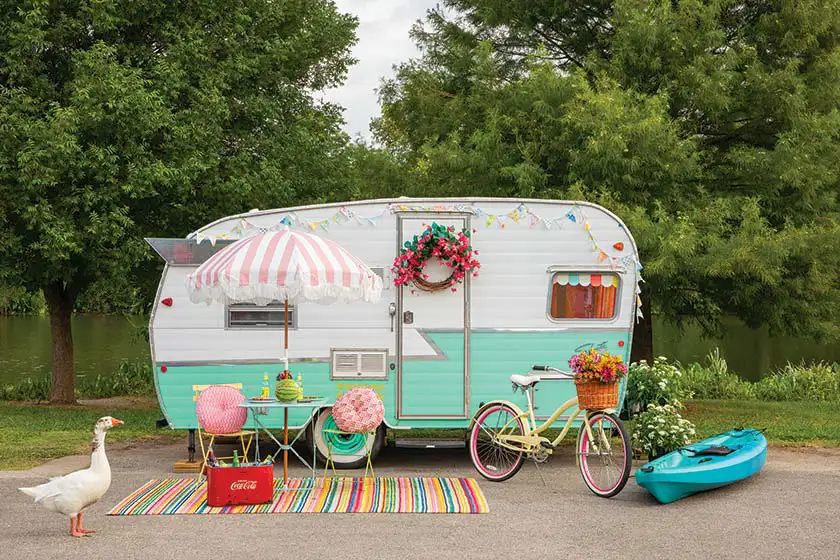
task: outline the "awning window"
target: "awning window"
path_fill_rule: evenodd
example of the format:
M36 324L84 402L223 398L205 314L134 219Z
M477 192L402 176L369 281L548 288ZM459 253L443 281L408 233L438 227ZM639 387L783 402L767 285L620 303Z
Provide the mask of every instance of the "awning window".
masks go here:
M556 273L553 280L553 284L577 286L590 286L597 287L601 286L606 287L618 287L618 275L607 273Z

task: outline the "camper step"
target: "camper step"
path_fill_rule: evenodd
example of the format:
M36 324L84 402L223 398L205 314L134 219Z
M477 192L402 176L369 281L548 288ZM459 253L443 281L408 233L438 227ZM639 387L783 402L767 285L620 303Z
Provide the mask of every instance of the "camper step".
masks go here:
M395 447L420 449L424 448L431 449L452 449L465 447L465 441L462 439L431 439L409 438L395 438Z

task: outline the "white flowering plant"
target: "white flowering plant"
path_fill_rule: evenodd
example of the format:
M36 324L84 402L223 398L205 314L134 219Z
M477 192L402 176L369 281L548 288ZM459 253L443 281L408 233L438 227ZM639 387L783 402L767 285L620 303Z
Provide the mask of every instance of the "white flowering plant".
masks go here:
M647 409L650 404L663 405L668 404L678 409L682 409L682 401L693 396L691 392L682 381L682 373L676 365L668 362L666 357L657 357L651 366L645 361L635 362L630 365L627 377L626 401L628 413L631 417Z
M647 454L651 459L668 453L689 444L696 432L693 424L688 420L682 417L677 409L671 405L662 405L650 404L646 411L638 415L633 421L632 439L634 446Z

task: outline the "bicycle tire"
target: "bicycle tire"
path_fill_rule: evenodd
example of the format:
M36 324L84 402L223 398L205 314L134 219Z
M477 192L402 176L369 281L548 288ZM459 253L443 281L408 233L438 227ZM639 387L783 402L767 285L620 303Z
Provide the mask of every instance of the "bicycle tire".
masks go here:
M608 420L611 426L609 429L611 438L618 437L621 442L623 455L620 459L620 464L612 465L612 453L609 454L609 461L600 450L597 456L601 459L600 464L594 462L590 447L589 437L583 425L579 430L576 448L579 459L578 464L586 486L595 494L601 497L608 498L615 496L625 487L632 469L632 448L628 432L622 421L616 415L603 412L597 412L589 416L587 420L591 426L595 425L604 420ZM599 467L602 471L613 470L618 473L614 483L606 485L601 485L595 481L595 467ZM599 426L598 434L603 433L603 428Z
M494 404L479 411L471 430L468 444L470 452L470 456L474 466L481 476L490 481L500 482L508 479L518 473L524 463L524 453L513 451L493 443L491 438L494 434L501 433L509 435L524 435L524 430L521 418L516 418L518 413L509 406L504 404ZM503 415L496 422L496 427L488 426L488 420L494 414ZM516 417L515 422L505 429L505 423Z

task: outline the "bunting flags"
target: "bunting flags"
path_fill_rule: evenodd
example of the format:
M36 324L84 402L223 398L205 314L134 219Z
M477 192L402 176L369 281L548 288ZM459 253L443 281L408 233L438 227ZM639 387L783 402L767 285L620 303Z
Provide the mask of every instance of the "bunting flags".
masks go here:
M643 267L635 255L620 255L624 250L624 243L608 241L605 249L593 233L591 225L582 207L576 204L558 217L546 217L537 215L526 204L521 203L508 212L500 214L490 213L479 207L471 204L421 206L391 203L387 205L379 212L370 216L361 216L350 207L340 207L336 213L329 218L313 221L302 220L294 213L287 214L278 220L274 226L264 227L257 226L244 217L227 233L217 234L193 234L199 244L207 238L214 247L217 240L238 239L256 232L264 233L286 227L301 227L313 231L320 230L329 231L331 224L354 223L364 226L375 227L383 216L400 212L414 211L419 212L456 212L467 213L483 219L486 228L494 228L505 229L506 222L520 223L525 221L530 229L541 226L548 230L556 229L561 230L570 224L578 228L580 223L599 264L608 261L612 269L616 269L619 264L635 270L638 276L636 288L636 315L637 321L642 318L640 293L641 273ZM618 224L619 229L624 230L623 224Z
M487 212L480 207L470 204L420 206L393 203L387 205L379 212L370 216L362 216L350 207L341 207L331 217L314 221L301 220L294 212L283 216L272 227L259 227L250 222L246 217L242 217L229 233L210 235L198 233L194 235L198 242L208 238L214 246L217 239L238 239L247 235L252 231L267 232L276 230L282 227L301 227L313 231L319 230L328 231L332 224L351 223L355 222L360 225L375 227L383 216L399 212L413 211L424 212L457 212L468 213L482 218L486 228L505 229L506 222L527 223L529 228L541 226L548 230L556 229L560 230L569 225L579 226L580 223L599 264L608 261L614 270L620 264L629 268L634 267L637 272L641 272L642 266L635 255L620 255L624 248L624 242L611 243L603 247L592 231L592 227L582 207L576 204L559 216L553 217L538 216L526 204L521 203L506 213L496 214ZM623 224L618 224L620 229L624 229Z

